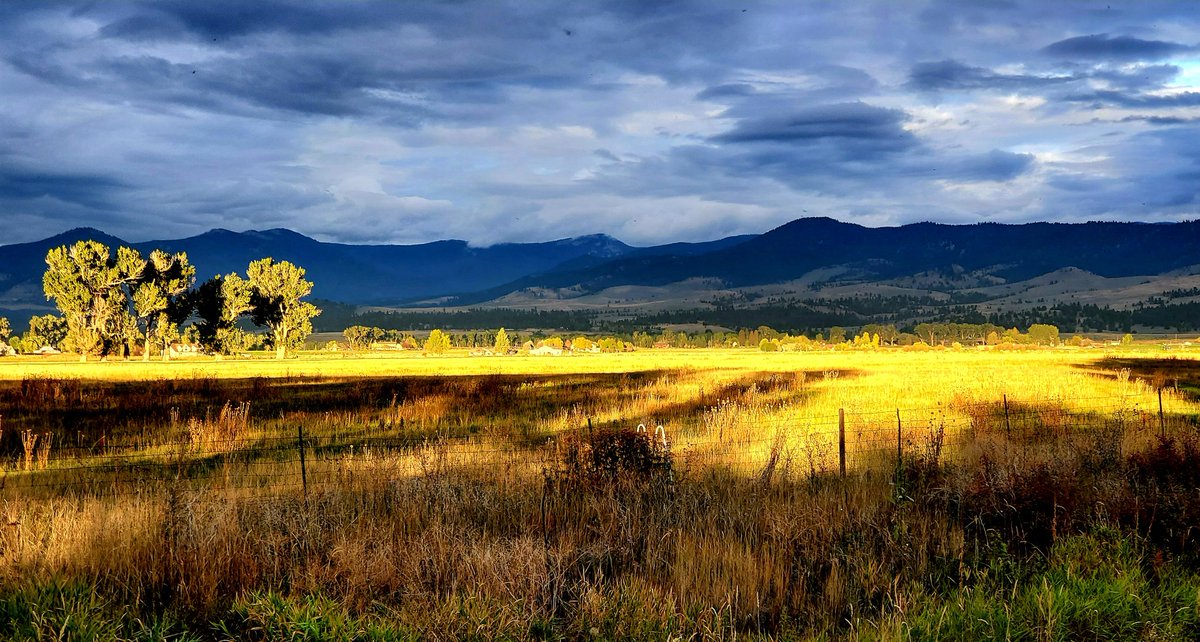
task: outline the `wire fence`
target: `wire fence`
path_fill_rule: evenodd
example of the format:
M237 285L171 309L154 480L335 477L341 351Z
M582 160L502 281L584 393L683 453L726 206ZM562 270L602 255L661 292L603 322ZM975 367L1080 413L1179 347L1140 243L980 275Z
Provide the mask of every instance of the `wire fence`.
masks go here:
M0 501L68 496L94 497L152 495L180 486L199 491L234 491L246 496L278 497L388 483L417 478L497 479L535 481L563 463L563 444L587 444L606 429L592 431L590 418L575 427L538 440L501 442L486 436L453 437L439 434L379 434L372 426L308 435L300 424L294 434L201 436L147 443L108 444L106 438L89 443L55 444L55 436L23 434L24 451L0 464ZM643 435L651 447L667 455L678 470L718 469L739 474L759 474L784 462L818 474L840 475L899 466L920 456L952 459L969 444L1002 443L1007 448L1047 448L1103 433L1120 441L1197 433L1200 417L1185 408L1167 412L1160 392L1094 398L964 401L930 407L861 410L851 407L817 417L725 407L726 416L688 426L621 426Z

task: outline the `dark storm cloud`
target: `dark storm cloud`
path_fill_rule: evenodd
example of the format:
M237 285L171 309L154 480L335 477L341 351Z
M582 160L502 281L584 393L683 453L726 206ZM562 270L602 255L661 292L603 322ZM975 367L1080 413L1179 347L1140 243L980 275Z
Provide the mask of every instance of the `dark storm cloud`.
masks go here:
M1195 107L1200 106L1200 93L1191 91L1162 95L1099 90L1086 93L1065 95L1062 99L1066 101L1086 104L1094 108L1108 105L1129 108L1162 108Z
M1030 154L1021 154L1008 152L1001 150L993 150L985 154L964 158L948 167L946 175L965 180L1002 182L1011 180L1027 172L1032 168L1034 161L1034 156Z
M681 196L707 188L710 192L725 189L736 191L731 185L739 181L753 183L766 179L797 189L830 196L852 188L860 195L905 191L931 180L999 183L1010 181L1034 169L1034 156L993 149L983 153L940 152L931 148L902 126L910 119L904 112L858 103L815 106L787 116L744 119L727 132L710 138L716 144L679 146L664 158L623 162L612 167L601 180L611 189L625 189L637 195Z
M971 66L955 60L944 60L937 62L922 62L913 66L909 74L909 85L915 89L927 91L948 90L991 89L1010 90L1031 89L1077 80L1070 76L1040 76L1024 74L1002 74L983 67Z
M704 100L725 99L733 97L740 97L751 96L758 93L753 85L746 83L728 83L709 87L695 95L698 100Z
M1200 122L1200 117L1188 118L1181 117L1163 116L1132 115L1121 118L1121 122L1143 122L1156 125L1172 126Z
M128 186L114 177L97 174L86 174L0 168L0 203L18 201L29 201L45 199L101 210L111 210L116 208L116 194Z
M1064 39L1044 47L1041 51L1047 55L1069 59L1083 59L1125 61L1158 60L1194 49L1189 46L1177 43L1155 40L1145 40L1128 36L1111 36L1107 34L1095 34Z
M110 22L100 30L100 35L135 40L153 40L186 37L215 41L266 32L281 32L299 35L309 35L388 22L406 11L396 3L361 2L339 5L310 2L280 2L269 0L246 2L235 0L210 0L203 2L181 1L140 2L133 5L133 15ZM416 13L418 7L410 7L410 13Z
M901 125L906 117L904 113L897 110L876 107L859 102L810 107L789 114L765 116L741 121L733 130L713 137L713 141L729 143L778 142L807 142L825 139L850 139L876 141L876 149L902 149L914 143L912 135L902 129Z
M378 92L418 92L436 96L435 104L503 103L506 98L499 82L504 79L516 85L551 84L554 79L531 73L528 66L499 60L446 57L434 65L412 64L398 56L389 61L387 54L356 48L343 49L335 46L306 48L287 52L251 52L240 56L222 53L208 60L177 64L156 56L106 56L68 67L39 52L21 53L8 58L13 67L52 84L110 92L117 88L122 95L149 103L178 104L234 113L256 108L335 116L376 116L407 124L437 115L427 106L382 98Z

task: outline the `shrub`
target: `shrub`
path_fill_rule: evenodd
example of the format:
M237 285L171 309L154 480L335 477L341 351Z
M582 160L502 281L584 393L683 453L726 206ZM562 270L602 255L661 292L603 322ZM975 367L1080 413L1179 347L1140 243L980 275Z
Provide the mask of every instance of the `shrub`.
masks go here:
M563 445L559 478L571 482L589 486L628 479L649 480L668 476L673 464L669 450L650 433L626 429L601 430L590 435L577 435L568 437Z

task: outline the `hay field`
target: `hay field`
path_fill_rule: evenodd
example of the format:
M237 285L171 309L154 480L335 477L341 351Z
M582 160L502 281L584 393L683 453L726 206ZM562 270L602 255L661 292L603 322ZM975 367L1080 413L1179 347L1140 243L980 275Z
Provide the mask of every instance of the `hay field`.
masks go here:
M1200 482L1186 473L1200 463L1196 361L1184 353L1056 349L1019 351L963 350L766 353L748 350L672 350L557 357L308 354L294 360L245 359L91 363L23 358L0 361L1 500L0 635L39 640L73 629L76 636L136 639L930 639L1113 632L1128 601L1095 599L1151 559L1154 573L1139 578L1140 625L1169 638L1200 630L1194 551L1200 537ZM1081 587L1067 581L1091 550L1111 551L1111 566ZM1007 592L1018 597L1009 606L985 597ZM1048 608L1043 588L1062 593Z

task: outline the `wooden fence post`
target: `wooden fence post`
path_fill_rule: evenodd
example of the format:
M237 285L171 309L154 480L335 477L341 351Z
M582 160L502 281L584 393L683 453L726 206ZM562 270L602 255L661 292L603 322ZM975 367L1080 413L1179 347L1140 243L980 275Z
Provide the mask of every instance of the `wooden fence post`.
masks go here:
M1011 425L1010 421L1009 408L1007 400L1007 396L1005 393L1003 396L1003 404L1005 420L1006 430L1006 435L1009 440L1011 440Z
M839 408L839 450L840 472L842 478L846 477L846 454L845 431L845 414L843 408Z
M307 499L307 484L306 465L305 450L303 430L303 424L300 424L298 428L298 441L302 478L302 484L304 497Z
M1165 437L1165 416L1163 407L1162 392L1162 387L1160 386L1157 391L1158 397L1159 414L1160 424L1160 437Z

